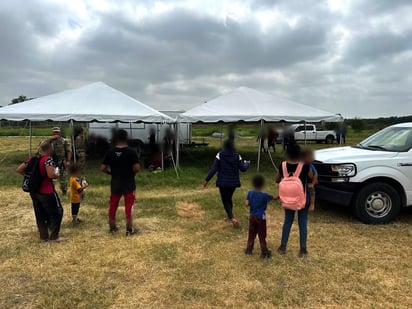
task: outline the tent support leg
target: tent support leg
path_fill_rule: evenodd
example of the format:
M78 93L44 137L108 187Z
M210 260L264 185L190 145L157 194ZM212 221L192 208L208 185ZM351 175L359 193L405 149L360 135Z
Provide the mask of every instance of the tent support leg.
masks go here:
M257 168L257 172L261 171L260 170L261 151L261 146L262 142L261 138L263 130L263 126L264 120L262 119L260 123L260 133L258 147L259 147L258 152Z
M285 132L284 126L284 122L282 122L282 152L280 153L284 154L285 153L284 149L285 151L285 140L284 136Z
M223 127L221 124L220 129L220 134L221 148L223 147Z
M177 121L175 124L175 136L176 142L175 140L176 148L176 168L179 168L180 166L180 149L179 132L179 124Z
M72 119L70 122L70 123L72 135L72 140L73 156L73 162L75 163L77 162L76 153L75 139L74 134L74 124Z
M160 146L161 158L161 170L164 171L164 146L163 148L164 144L162 139L161 141L160 139L159 124L156 124L157 128L157 132L158 138L157 138L158 140L157 141Z
M306 149L307 146L307 123L308 122L304 121L304 145Z
M29 121L29 157L33 156L32 155L32 123L33 122Z
M129 125L129 129L130 139L133 139L133 137L132 124L130 121Z

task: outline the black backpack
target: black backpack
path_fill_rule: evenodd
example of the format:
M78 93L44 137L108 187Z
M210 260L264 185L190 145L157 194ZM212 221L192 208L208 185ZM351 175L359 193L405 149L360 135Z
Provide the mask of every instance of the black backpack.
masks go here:
M37 193L40 188L41 185L44 177L41 175L40 170L40 162L41 158L37 157L32 157L28 164L27 165L24 173L24 177L23 181L22 188L24 192L33 193Z

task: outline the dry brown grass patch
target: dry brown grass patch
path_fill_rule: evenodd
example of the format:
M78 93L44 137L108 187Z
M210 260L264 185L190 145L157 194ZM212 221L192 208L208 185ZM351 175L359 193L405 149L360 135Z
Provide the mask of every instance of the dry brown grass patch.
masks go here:
M176 210L178 215L183 218L194 219L201 220L204 216L205 212L198 203L195 203L183 201L179 201L175 203Z

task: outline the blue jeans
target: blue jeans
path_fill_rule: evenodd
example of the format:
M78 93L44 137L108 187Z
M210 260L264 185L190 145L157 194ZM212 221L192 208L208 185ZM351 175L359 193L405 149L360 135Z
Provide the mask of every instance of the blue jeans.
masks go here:
M297 211L298 215L299 232L300 238L300 244L301 248L306 248L307 238L308 213L308 206L310 199L308 201L304 209ZM296 211L285 209L285 217L282 232L281 245L287 245L291 228L293 223ZM307 196L309 198L308 193Z

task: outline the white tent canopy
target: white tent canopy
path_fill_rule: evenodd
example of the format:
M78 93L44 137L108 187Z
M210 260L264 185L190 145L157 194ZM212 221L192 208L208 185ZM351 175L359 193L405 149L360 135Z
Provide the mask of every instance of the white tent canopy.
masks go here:
M302 121L313 122L327 121L328 122L335 122L342 121L342 116L334 114L289 100L277 97L246 87L241 87L235 90L206 102L203 104L187 111L178 117L178 122L201 122L208 123L225 122L230 123L242 121L247 122L258 122L262 120L268 122L278 122L282 121L289 122L298 122Z
M321 121L334 122L344 121L341 115L334 114L289 100L277 97L246 87L240 87L240 88L206 102L201 105L189 110L177 117L178 122L192 122L215 123L219 122L232 123L243 121L246 122L260 122L261 127L263 127L263 122L319 122ZM261 150L259 146L257 165L257 171L259 171L260 164ZM177 162L179 162L179 153L177 153Z
M105 122L125 122L130 123L134 122L155 123L173 123L174 119L152 108L101 82L97 82L76 89L68 90L12 105L0 108L0 119L14 121L21 121L25 120L34 121L44 121L48 120L60 122L65 121L94 122L92 121Z

